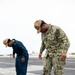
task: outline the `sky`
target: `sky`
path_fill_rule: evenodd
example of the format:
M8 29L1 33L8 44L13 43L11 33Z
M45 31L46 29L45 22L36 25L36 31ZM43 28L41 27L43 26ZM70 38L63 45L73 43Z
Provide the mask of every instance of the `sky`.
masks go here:
M71 44L69 49L68 52L68 53L75 52L75 46L74 48L75 41L74 37L75 31L75 0L0 0L0 54L11 54L12 52L12 48L7 47L7 48L3 45L3 41L5 38L9 38L11 39L16 38L14 39L22 41L24 45L25 45L29 53L32 53L34 51L35 53L39 53L41 42L41 37L40 35L42 34L37 34L37 32L34 27L34 22L39 19L41 19L45 21L47 23L48 23L59 26L60 27L64 30L67 35L69 39Z

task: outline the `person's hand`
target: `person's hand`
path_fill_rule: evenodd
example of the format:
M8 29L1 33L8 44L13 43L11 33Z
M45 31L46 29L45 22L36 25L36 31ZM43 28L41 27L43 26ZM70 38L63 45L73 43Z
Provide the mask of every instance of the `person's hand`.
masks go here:
M61 59L65 59L66 57L66 53L62 53L61 55Z
M15 58L15 55L13 55L13 58Z
M42 54L40 54L38 55L39 59L42 59Z
M23 57L22 56L21 62L25 62L25 58Z

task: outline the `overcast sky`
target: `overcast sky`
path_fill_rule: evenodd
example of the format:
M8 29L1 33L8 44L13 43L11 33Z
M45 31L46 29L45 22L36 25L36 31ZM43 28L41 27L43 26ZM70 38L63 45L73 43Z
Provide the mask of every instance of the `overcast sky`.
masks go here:
M68 52L70 53L71 52L75 52L75 38L74 40L75 36L75 0L0 0L0 54L5 54L12 53L12 48L5 48L4 44L3 46L3 41L6 37L7 38L13 39L14 38L23 42L27 49L28 49L29 53L31 53L33 51L38 53L40 48L41 42L41 38L40 34L37 34L36 30L34 28L34 23L37 19L41 19L45 21L46 23L50 23L61 27L65 32L70 40L71 45Z

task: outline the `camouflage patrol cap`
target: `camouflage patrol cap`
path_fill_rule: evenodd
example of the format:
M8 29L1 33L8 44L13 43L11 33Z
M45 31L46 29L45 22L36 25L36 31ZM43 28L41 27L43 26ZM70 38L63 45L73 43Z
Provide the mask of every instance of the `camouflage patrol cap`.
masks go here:
M10 39L6 38L7 39L3 40L3 43L7 48L8 44L8 40Z
M42 20L37 20L34 22L34 26L36 30L37 28L37 33L40 33L41 29L41 26Z

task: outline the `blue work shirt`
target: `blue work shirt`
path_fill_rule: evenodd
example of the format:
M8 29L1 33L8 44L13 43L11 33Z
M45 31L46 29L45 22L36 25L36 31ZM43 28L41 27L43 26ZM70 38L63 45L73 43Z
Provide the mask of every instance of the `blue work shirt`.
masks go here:
M14 43L12 45L13 50L13 54L14 56L16 52L17 56L29 57L28 56L28 52L26 48L21 41L15 40L14 38Z

